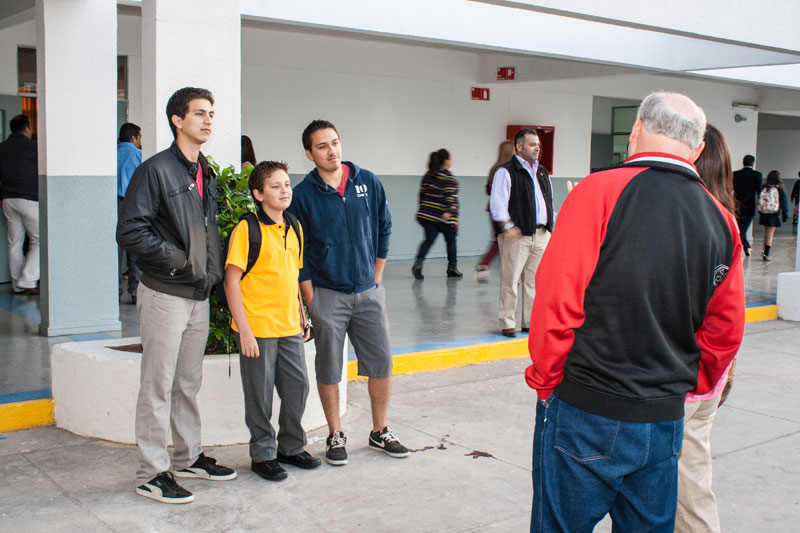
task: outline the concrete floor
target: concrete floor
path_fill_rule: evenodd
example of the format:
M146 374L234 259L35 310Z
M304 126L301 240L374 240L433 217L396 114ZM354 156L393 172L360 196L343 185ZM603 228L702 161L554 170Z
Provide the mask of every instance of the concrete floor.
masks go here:
M288 481L269 483L250 472L247 445L219 447L206 452L239 471L238 479L228 482L181 480L197 496L194 503L184 506L164 505L134 494L132 477L136 464L136 447L82 438L50 426L8 433L0 445L0 531L260 531L527 532L531 495L530 465L535 396L523 381L526 357L442 371L396 377L389 420L400 440L417 451L405 460L392 459L365 447L370 424L369 400L363 383L350 383L348 413L342 420L349 439L350 464L344 467L323 466L311 472L291 468ZM716 489L723 532L795 532L800 521L800 409L800 324L780 321L749 324L739 357L735 385L728 403L719 410L712 433ZM310 432L308 450L317 455L324 454L324 429ZM595 531L611 531L608 518ZM473 452L484 452L493 456L473 458Z

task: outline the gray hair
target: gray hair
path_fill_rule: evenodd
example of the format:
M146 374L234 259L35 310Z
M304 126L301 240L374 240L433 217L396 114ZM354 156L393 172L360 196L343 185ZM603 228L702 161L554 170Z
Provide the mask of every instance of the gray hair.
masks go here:
M703 140L706 128L706 116L700 107L695 104L696 112L688 116L674 109L668 99L670 95L681 94L659 91L650 94L641 103L638 110L638 115L641 119L643 128L650 132L663 135L682 142L695 150Z

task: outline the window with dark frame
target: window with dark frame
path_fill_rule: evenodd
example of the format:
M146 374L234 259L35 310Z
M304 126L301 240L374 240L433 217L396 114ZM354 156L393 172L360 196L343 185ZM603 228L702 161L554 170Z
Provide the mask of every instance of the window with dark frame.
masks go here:
M612 164L617 164L628 158L628 142L631 131L636 119L638 106L622 106L612 108L612 129L613 143Z

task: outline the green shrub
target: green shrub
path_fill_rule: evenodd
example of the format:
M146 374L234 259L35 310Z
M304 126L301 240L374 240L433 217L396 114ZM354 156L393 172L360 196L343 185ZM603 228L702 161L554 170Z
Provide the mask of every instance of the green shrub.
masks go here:
M248 185L248 181L252 166L246 167L241 173L237 173L235 167L231 165L221 170L218 164L211 157L207 156L209 163L217 174L217 194L219 217L219 237L223 244L234 227L245 213L255 211L255 206ZM210 299L210 321L209 334L206 349L206 354L219 354L232 353L236 350L233 331L230 326L231 315L227 307L221 304L217 299L216 295L212 292Z

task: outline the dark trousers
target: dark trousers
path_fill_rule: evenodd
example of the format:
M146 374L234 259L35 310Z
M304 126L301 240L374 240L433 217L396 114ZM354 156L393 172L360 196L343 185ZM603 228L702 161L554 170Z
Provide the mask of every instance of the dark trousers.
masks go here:
M434 242L439 232L442 233L446 242L447 250L448 267L456 267L457 263L457 246L456 242L457 230L448 224L440 222L434 222L426 220L418 220L425 232L425 239L420 243L416 259L416 263L422 263Z
M278 452L289 457L302 452L307 442L301 422L305 407L309 388L303 343L301 335L276 338L256 338L259 350L259 357L251 358L241 355L241 344L239 334L235 333L236 344L240 349L240 367L245 405L245 422L251 434L249 449L251 459L257 463L275 459ZM281 401L278 420L279 428L277 437L272 423L273 388L277 391Z
M121 297L122 291L122 285L125 261L127 265L128 283L127 289L129 294L133 296L136 295L141 275L141 271L136 264L136 256L125 251L118 245L118 280L119 294ZM121 208L123 199L118 196L118 215Z
M753 219L753 215L748 216L743 216L737 217L737 224L739 228L740 233L740 237L744 250L748 250L751 246L746 237L747 231Z

